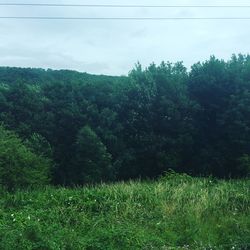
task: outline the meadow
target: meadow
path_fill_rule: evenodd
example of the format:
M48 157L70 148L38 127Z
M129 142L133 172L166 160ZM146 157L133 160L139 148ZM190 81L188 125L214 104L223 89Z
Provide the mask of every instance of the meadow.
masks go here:
M21 249L39 249L43 250L50 249L91 249L95 250L102 249L250 249L250 179L236 180L220 180L212 178L195 178L185 175L180 175L172 173L154 181L134 181L73 188L53 187L48 187L36 190L17 191L13 193L2 190L0 192L0 249L6 250Z

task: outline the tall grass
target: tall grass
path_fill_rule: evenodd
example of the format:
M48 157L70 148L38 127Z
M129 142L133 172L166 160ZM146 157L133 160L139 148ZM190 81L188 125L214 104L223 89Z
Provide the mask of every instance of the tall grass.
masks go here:
M133 249L250 249L250 180L231 180L227 181L202 178L192 178L188 176L172 174L164 177L156 182L134 182L111 184L107 185L103 184L95 187L76 188L72 189L50 187L37 191L19 191L13 194L5 192L1 192L0 205L0 249Z

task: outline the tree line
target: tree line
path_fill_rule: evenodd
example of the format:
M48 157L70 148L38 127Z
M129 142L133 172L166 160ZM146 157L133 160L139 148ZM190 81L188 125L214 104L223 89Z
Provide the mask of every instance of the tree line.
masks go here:
M152 64L144 70L139 62L127 76L114 77L110 76L99 76L65 70L50 70L23 68L0 67L0 183L9 188L40 184L80 185L105 181L127 180L137 178L155 178L169 169L194 175L225 177L246 177L250 171L250 55L233 55L229 61L220 60L213 57L204 62L194 64L189 72L180 62L174 64L162 62L159 66Z

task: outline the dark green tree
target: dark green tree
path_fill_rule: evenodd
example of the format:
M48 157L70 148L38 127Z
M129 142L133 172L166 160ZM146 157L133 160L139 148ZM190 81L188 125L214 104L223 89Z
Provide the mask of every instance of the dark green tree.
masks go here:
M78 184L95 183L103 181L107 181L111 179L112 174L111 159L111 155L107 151L107 149L100 139L92 129L88 126L84 126L78 133L76 140L75 147L75 155L72 164L74 168L72 181L73 184Z
M250 101L250 56L233 56L231 60L227 62L212 57L203 64L199 63L193 66L189 78L189 89L190 97L199 105L199 110L194 117L196 133L195 140L195 154L193 158L192 164L195 168L195 173L207 174L211 174L222 177L231 176L237 176L239 160L243 155L248 155L250 151L249 137L250 123L250 111L249 107Z

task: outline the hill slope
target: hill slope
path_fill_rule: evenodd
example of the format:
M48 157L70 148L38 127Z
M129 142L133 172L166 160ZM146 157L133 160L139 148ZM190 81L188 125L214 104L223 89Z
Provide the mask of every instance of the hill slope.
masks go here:
M44 154L48 144L51 149L50 157L57 167L52 168L51 185L82 185L99 182L100 180L117 181L126 181L132 179L153 179L161 175L170 168L179 173L185 173L195 176L213 176L219 178L236 178L249 176L250 170L250 55L235 55L228 61L220 60L213 57L203 63L194 64L189 72L181 62L173 64L168 62L159 65L151 64L145 69L138 63L127 76L100 76L66 70L52 70L0 67L0 122L6 129L15 132L24 142L36 137L41 139L36 150L36 154ZM90 143L84 143L85 139L95 142L89 148Z

